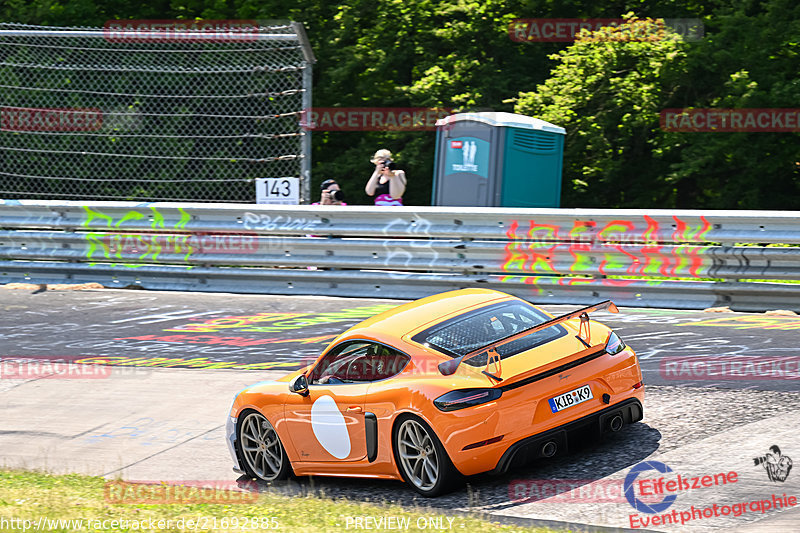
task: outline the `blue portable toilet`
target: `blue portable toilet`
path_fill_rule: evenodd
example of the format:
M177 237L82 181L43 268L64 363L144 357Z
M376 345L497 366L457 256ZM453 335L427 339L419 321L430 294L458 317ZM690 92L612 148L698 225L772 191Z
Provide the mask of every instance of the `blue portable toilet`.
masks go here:
M565 129L537 118L503 112L456 113L437 121L436 153L432 205L451 206L554 207L560 207L561 182Z

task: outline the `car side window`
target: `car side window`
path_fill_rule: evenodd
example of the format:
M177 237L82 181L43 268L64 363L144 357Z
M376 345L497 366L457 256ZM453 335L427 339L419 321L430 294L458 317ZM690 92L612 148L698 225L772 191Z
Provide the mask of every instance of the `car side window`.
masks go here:
M392 377L404 369L410 358L401 352L380 344L364 341L350 341L334 348L326 355L314 369L309 380L309 384L329 384L363 382L368 382Z
M410 360L409 356L403 353L383 345L377 345L376 353L372 357L369 362L370 366L368 370L372 377L371 381L375 381L390 378L400 373L406 366Z

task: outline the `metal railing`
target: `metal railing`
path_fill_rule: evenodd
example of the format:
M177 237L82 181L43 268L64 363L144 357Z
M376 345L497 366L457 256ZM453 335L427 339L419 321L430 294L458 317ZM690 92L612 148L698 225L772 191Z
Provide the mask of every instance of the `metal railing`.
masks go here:
M583 303L610 298L620 305L693 309L724 305L736 310L759 311L778 308L800 310L800 273L800 212L459 208L452 207L388 208L369 206L268 206L249 204L198 204L37 201L0 201L0 282L58 283L95 281L111 287L139 286L160 289L399 298L413 298L461 287L488 287L515 294L537 303Z

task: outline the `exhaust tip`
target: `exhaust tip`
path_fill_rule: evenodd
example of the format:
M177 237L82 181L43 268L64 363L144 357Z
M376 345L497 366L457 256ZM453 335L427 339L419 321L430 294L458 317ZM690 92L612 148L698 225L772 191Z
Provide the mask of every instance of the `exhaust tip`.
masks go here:
M557 451L557 444L553 441L549 441L542 445L540 452L542 456L547 458L551 457L555 455Z
M608 424L609 428L612 432L617 432L621 430L624 424L624 421L621 415L617 414L610 419Z

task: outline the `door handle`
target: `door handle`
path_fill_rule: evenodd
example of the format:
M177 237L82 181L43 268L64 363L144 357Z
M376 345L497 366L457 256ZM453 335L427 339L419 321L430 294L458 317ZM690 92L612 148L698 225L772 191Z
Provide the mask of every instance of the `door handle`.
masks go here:
M362 407L358 406L349 406L346 411L349 412L358 413L362 412Z

